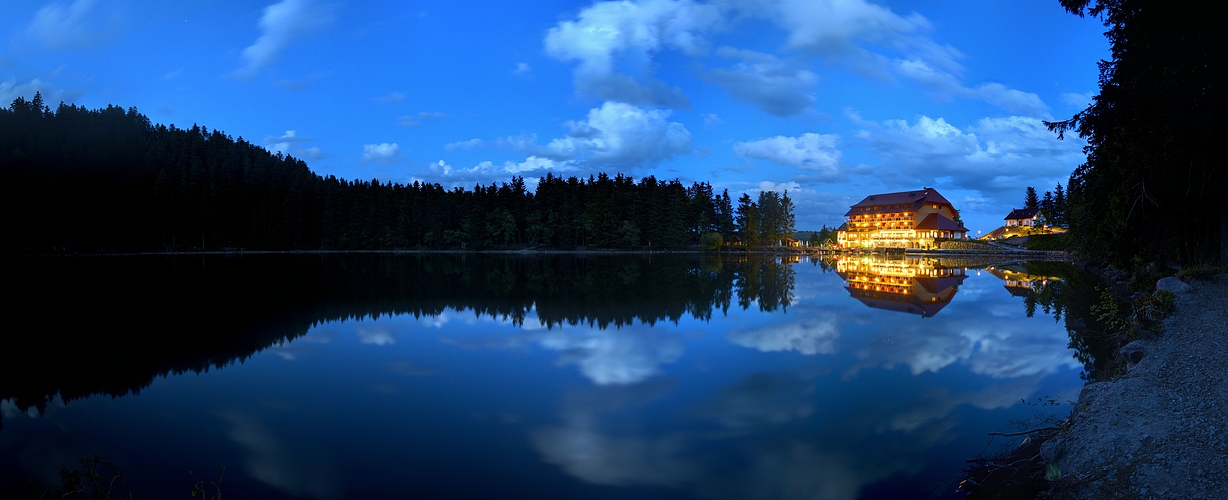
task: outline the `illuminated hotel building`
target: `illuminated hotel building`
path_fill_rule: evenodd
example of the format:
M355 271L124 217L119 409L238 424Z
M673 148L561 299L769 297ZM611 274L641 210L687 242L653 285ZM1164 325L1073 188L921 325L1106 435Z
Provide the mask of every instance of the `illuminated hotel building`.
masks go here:
M937 247L937 239L965 239L968 230L954 220L959 216L952 204L934 189L926 188L921 190L871 195L851 207L845 215L848 221L837 231L837 242L841 247L870 249L891 248L911 248L928 249Z

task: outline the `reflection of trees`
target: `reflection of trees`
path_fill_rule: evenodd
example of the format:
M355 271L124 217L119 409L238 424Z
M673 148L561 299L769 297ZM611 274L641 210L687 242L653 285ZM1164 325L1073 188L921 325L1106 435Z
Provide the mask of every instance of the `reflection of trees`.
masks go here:
M738 303L744 309L749 308L751 302L756 302L760 311L774 311L779 308L786 310L791 303L792 297L792 292L795 282L795 271L789 266L790 262L769 259L756 261L752 260L740 263L740 272L736 279L735 287L738 295Z
M1038 306L1047 315L1052 315L1055 321L1063 321L1070 338L1070 347L1075 350L1075 357L1084 367L1084 378L1095 379L1101 369L1114 355L1115 344L1104 337L1104 327L1089 310L1100 299L1097 287L1100 283L1095 277L1069 263L1033 261L1003 266L992 266L985 269L1003 281L1007 290L1013 296L1023 297L1026 315L1032 318Z
M299 337L320 322L385 315L436 316L448 310L464 310L521 324L533 314L547 327L583 324L602 328L680 320L684 315L707 321L717 309L727 311L735 296L744 309L754 300L765 311L788 306L795 278L787 265L754 257L728 260L713 256L675 257L627 255L615 256L547 256L343 254L339 255L273 255L169 257L121 257L78 259L32 259L10 264L5 284L19 295L5 305L8 318L37 318L43 323L23 335L12 333L5 351L12 362L0 364L0 400L13 399L19 409L42 408L56 394L66 401L98 393L120 395L146 387L155 376L221 368L270 346Z

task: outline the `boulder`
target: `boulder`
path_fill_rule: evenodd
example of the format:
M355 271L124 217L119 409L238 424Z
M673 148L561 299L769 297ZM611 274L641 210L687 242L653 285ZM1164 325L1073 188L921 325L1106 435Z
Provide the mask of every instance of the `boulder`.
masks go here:
M1142 341L1136 340L1127 344L1120 349L1120 354L1127 364L1127 371L1131 371L1146 355L1146 348Z
M1188 292L1192 287L1184 282L1174 277L1166 277L1157 281L1156 288L1158 290L1166 290L1175 293L1181 293Z

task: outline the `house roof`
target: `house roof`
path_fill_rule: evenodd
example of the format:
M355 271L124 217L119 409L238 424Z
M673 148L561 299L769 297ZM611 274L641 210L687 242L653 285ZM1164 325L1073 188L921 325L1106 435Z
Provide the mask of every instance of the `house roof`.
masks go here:
M1039 210L1035 208L1026 208L1022 209L1013 209L1003 220L1024 219L1030 219L1036 216Z
M966 232L968 230L958 223L938 213L932 213L916 225L916 229L960 231Z

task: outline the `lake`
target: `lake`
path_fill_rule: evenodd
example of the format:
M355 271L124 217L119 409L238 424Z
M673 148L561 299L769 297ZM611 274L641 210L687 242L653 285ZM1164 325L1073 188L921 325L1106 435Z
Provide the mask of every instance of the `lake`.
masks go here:
M636 498L789 499L956 498L966 459L1018 444L1018 438L990 438L987 433L1016 431L1067 414L1098 354L1072 332L1085 323L1051 295L1072 279L1064 264L876 257L810 258L761 256L655 255L302 254L278 255L9 259L9 286L21 296L6 303L6 359L0 375L0 496L19 496L34 484L60 484L60 467L81 468L78 459L97 456L121 468L136 499L187 496L198 481L218 480L226 498Z

